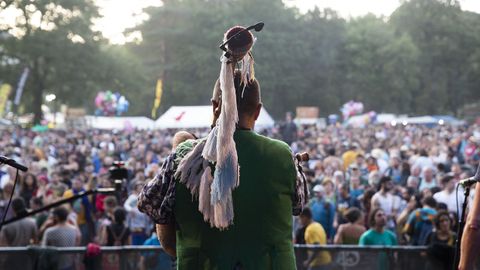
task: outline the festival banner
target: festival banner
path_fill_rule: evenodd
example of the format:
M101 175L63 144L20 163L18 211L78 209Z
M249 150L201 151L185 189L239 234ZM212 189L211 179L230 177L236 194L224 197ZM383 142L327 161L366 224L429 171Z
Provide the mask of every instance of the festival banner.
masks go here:
M154 119L156 118L156 114L161 102L161 99L163 91L163 83L161 79L160 79L157 81L154 105L152 109L152 118Z
M1 85L0 86L0 117L2 117L4 115L5 109L8 99L9 95L11 91L11 86L8 84L3 84Z
M16 95L14 101L14 103L17 107L20 103L21 97L23 93L24 87L29 74L29 68L25 67L18 83L18 86L16 91Z

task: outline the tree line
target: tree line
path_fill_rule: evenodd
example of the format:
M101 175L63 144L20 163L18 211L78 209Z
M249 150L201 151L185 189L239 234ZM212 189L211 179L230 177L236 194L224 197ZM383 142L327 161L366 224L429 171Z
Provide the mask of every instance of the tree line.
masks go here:
M98 90L117 89L131 101L130 115L150 115L153 104L156 80L163 79L163 93L160 113L173 105L191 105L208 104L214 83L219 73L219 59L221 52L218 47L227 28L236 25L249 25L259 21L266 22L263 31L255 34L258 39L253 49L256 65L256 75L260 82L264 106L277 118L282 118L285 111L294 111L297 106L318 106L322 116L338 112L342 104L352 99L363 102L366 109L382 112L409 114L457 114L462 106L479 101L480 94L480 14L462 10L456 0L406 0L388 17L369 15L345 20L332 9L314 9L302 15L296 8L287 8L281 0L164 0L162 6L145 9L150 19L128 32L141 31L142 41L119 46L109 45L98 32L91 31L92 18L97 17L98 13L92 1L50 1L42 0L33 2L39 10L53 2L67 9L81 10L80 14L64 12L58 16L45 16L45 20L57 26L52 29L28 28L28 19L16 26L24 31L23 36L4 35L0 48L0 79L16 83L23 67L29 66L35 75L27 83L23 104L27 111L36 109L35 101L47 90L57 92L62 102L75 106L93 107L93 99ZM0 1L0 7L5 6L7 1ZM26 1L12 1L19 5ZM25 14L35 9L27 8Z

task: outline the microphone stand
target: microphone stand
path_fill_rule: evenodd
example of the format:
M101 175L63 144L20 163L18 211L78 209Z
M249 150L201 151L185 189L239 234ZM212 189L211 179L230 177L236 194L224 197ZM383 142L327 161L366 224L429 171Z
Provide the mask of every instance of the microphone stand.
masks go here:
M466 210L468 202L468 200L470 192L470 185L466 185L464 189L464 200L462 206L462 210L461 215L457 229L457 237L455 245L455 250L453 270L457 270L460 258L459 257L462 239L464 228L466 221Z
M70 203L78 199L80 199L86 196L98 194L114 194L118 191L117 187L115 188L101 188L90 190L85 191L73 196L69 198L63 199L50 204L35 210L31 211L19 216L14 217L0 224L0 228L5 225L22 219L28 217L32 216L38 213L49 210L53 208L66 203Z

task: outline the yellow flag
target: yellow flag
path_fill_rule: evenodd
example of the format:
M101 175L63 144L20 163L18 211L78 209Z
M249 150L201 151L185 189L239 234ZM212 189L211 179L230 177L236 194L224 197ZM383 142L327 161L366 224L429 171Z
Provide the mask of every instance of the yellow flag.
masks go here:
M156 114L157 110L159 107L161 102L161 98L163 91L162 84L163 84L161 79L159 79L158 81L157 79L156 92L154 103L154 105L152 109L152 118L156 118Z
M1 85L0 86L0 115L1 117L4 113L6 104L11 90L11 86L7 84L3 84Z

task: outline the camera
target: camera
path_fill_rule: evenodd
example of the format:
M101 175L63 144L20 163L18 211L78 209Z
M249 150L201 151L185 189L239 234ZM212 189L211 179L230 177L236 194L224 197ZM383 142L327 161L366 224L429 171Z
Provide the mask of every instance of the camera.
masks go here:
M120 161L114 161L112 166L110 167L109 172L109 179L114 180L123 180L128 178L128 171L125 167L125 166L124 162Z

